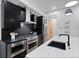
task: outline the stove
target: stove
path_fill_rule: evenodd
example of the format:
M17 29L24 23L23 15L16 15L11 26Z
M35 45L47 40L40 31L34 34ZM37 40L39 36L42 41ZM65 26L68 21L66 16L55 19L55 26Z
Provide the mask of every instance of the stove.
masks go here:
M34 50L34 49L38 47L38 36L29 36L31 37L27 37L27 54Z

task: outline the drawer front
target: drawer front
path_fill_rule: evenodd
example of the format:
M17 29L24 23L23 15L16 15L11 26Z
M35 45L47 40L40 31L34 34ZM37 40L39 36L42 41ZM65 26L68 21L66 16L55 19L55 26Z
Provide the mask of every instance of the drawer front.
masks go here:
M13 57L26 50L26 40L24 40L19 42L18 42L7 45L7 57Z

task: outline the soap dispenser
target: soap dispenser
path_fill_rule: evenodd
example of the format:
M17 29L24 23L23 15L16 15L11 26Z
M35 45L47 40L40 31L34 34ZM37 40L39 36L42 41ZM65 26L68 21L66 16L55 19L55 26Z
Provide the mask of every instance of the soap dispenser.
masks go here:
M10 35L11 35L11 39L14 40L15 40L15 35L17 35L17 33L13 32L11 32Z

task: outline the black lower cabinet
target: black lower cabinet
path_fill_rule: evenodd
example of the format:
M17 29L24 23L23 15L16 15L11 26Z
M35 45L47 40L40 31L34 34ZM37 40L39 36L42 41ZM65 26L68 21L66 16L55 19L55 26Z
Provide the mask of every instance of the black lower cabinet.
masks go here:
M24 58L26 55L26 51L23 52L19 54L12 58Z
M38 40L39 38L38 42L38 46L39 46L44 43L43 35L38 35Z

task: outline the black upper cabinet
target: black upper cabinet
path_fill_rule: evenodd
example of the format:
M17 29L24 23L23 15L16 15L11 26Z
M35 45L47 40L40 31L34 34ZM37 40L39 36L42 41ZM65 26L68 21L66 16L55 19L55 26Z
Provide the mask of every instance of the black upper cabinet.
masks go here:
M32 22L36 22L37 23L37 15L33 14L32 13L30 17ZM31 24L31 29L34 31L36 31L36 26L37 24Z
M26 9L25 8L21 8L20 10L19 21L21 22L25 22L26 18Z
M12 3L8 1L6 1L6 3L4 5L4 16L7 18L14 18L16 20L21 21L25 21L26 19L26 12L25 8L23 8Z
M34 14L31 14L31 21L35 22L34 21Z
M8 1L5 2L4 1L2 6L4 6L4 11L3 9L4 16L3 14L4 18L4 29L13 29L20 28L20 22L21 22L25 21L26 17L26 13L25 8L20 7Z

